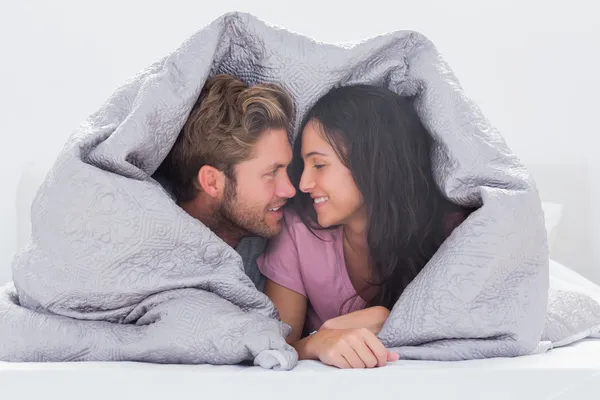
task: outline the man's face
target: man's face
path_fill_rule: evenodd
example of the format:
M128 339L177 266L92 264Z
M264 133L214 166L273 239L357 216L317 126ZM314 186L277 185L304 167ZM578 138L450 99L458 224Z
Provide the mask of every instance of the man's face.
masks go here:
M287 168L292 159L292 151L285 129L265 131L254 145L253 153L254 157L238 164L234 171L237 182L227 181L221 205L219 211L220 217L225 219L235 227L241 229L247 235L254 235L266 238L273 237L280 232L283 213L282 207L288 199L295 195L295 190L288 177Z

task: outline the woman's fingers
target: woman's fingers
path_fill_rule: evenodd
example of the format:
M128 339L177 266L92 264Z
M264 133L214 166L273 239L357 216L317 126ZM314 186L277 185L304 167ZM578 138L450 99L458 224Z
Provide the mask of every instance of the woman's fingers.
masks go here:
M348 369L352 368L352 367L344 357L341 353L337 354L338 355L333 356L329 363L331 365L341 369Z
M397 361L399 357L396 353L391 353L385 348L376 335L366 328L358 329L330 330L321 331L314 336L319 335L319 344L317 352L320 360L326 364L335 366L339 368L371 368L384 366L389 362Z
M340 344L340 350L341 354L352 368L365 368L366 366L360 355L357 350L357 346L355 346L351 337L345 339L345 341Z
M399 360L400 356L398 353L388 351L387 354L387 361L390 362L394 362Z
M377 361L377 366L385 366L389 360L388 356L388 352L381 342L372 332L367 330L366 332L362 332L362 338L364 342L376 359Z
M364 364L366 368L373 368L379 365L379 360L376 354L372 350L366 341L364 335L359 333L348 338L350 344L356 353L360 358ZM384 357L385 360L385 354Z

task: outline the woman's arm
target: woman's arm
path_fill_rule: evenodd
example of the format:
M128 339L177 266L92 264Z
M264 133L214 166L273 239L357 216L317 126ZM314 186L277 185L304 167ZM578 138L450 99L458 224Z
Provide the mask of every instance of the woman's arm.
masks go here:
M375 336L379 333L388 317L389 317L390 311L386 308L382 306L375 306L343 315L329 320L324 323L320 329L352 329L365 328L372 332Z
M264 293L272 300L280 315L280 319L291 327L292 330L286 339L288 344L292 344L300 340L305 322L307 310L307 300L303 295L274 282L267 278L265 282Z
M312 335L292 344L298 353L300 360L310 359L319 360L325 364L342 368L371 368L384 366L389 362L393 362L399 360L399 354L388 351L374 334L366 328L351 328L349 329L322 329Z
M265 283L264 292L271 300L279 312L281 320L291 326L291 332L286 339L287 343L294 347L298 354L299 360L319 360L328 365L336 366L340 368L371 368L384 365L388 362L398 360L398 355L387 351L371 330L364 328L342 327L343 324L350 325L368 315L375 316L376 312L358 314L360 318L352 319L337 320L335 325L341 329L325 329L301 339L307 311L307 300L303 295L267 279Z
M291 332L286 339L286 342L294 347L297 351L299 360L311 359L318 360L319 356L315 348L314 336L308 336L301 340L306 317L307 309L307 299L303 295L276 283L267 277L264 288L264 292L271 300L279 311L280 319L291 327Z

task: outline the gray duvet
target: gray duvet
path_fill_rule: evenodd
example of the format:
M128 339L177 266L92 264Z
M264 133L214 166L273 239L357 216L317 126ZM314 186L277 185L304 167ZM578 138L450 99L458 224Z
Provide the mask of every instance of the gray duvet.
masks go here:
M248 14L231 12L203 28L172 53L153 64L119 88L68 140L37 194L32 207L32 235L28 246L13 258L13 282L0 290L0 361L107 361L124 360L163 363L255 364L265 368L289 370L297 364L297 354L284 340L290 328L278 320L276 309L243 268L251 268L261 241L250 241L236 251L179 208L153 175L175 140L208 75L230 72L251 84L266 81L282 83L293 95L298 112L293 128L315 100L333 86L359 82L384 85L401 94L414 96L417 112L437 143L433 154L435 174L442 191L457 204L480 207L449 238L398 301L379 336L387 347L396 349L404 359L447 360L519 356L540 352L597 334L600 323L600 304L587 294L550 285L548 248L540 199L531 176L463 90L447 64L430 41L420 33L400 31L372 38L352 47L323 44L268 25Z

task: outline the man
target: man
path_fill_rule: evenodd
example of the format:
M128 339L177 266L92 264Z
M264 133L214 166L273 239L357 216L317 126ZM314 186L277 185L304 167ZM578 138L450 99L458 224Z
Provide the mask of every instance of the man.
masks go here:
M240 251L241 240L246 237L270 238L279 233L281 227L282 207L296 193L287 175L287 167L292 158L292 151L287 133L293 113L293 103L289 94L282 88L273 84L254 85L250 87L237 78L227 75L218 75L208 79L179 136L169 154L157 172L166 180L178 204L189 214L203 223L227 243L242 253L246 270L251 279L259 286L259 274L253 260L261 250L252 245Z

